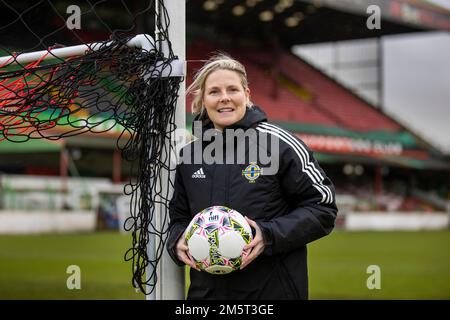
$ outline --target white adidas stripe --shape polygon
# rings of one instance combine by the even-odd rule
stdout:
[[[328,198],[328,194],[321,189],[319,185],[320,184],[315,183],[316,179],[311,173],[311,172],[305,169],[303,157],[300,154],[296,147],[292,146],[288,141],[277,133],[259,127],[255,128],[259,131],[266,133],[272,134],[276,136],[290,145],[294,150],[300,159],[302,164],[302,171],[306,173],[310,178],[313,182],[313,185],[322,196],[322,198],[320,202],[321,203],[325,202]]]
[[[311,170],[312,174],[318,179],[314,182],[321,183],[324,179],[324,178],[320,172],[309,159],[309,155],[307,151],[301,143],[294,137],[291,134],[284,130],[273,125],[266,123],[262,123],[261,125],[267,129],[271,129],[279,133],[284,137],[291,142],[291,146],[292,144],[296,145],[303,156],[303,160],[305,161],[305,165],[308,170]]]
[[[333,203],[333,196],[331,191],[328,186],[323,185],[324,177],[320,172],[315,166],[313,162],[310,159],[308,151],[305,148],[299,141],[288,132],[284,130],[273,125],[267,123],[263,123],[267,129],[271,129],[278,132],[285,138],[290,141],[289,145],[293,146],[297,146],[297,148],[303,156],[303,161],[305,161],[305,170],[311,170],[318,179],[315,181],[317,185],[316,189],[321,188],[327,195],[328,201],[325,203]],[[286,140],[283,141],[287,142]]]
[[[202,167],[201,169],[200,167],[200,169],[193,173],[193,175],[200,175],[204,174]]]
[[[328,186],[323,185],[322,183],[324,179],[323,175],[319,171],[310,160],[309,155],[307,151],[301,143],[289,133],[280,128],[267,123],[262,123],[258,125],[257,130],[267,133],[272,134],[276,136],[291,146],[296,153],[300,159],[302,164],[302,171],[306,173],[310,178],[313,182],[313,186],[317,189],[322,196],[321,202],[329,203],[333,203],[333,198],[332,193]]]
[[[316,189],[321,188],[327,195],[327,199],[326,203],[333,203],[333,196],[331,191],[329,187],[322,184],[324,177],[320,172],[315,166],[313,162],[310,159],[308,151],[305,148],[299,141],[288,132],[282,129],[270,124],[266,123],[262,123],[261,125],[266,125],[265,128],[269,130],[271,129],[275,131],[280,133],[283,137],[290,141],[289,145],[295,145],[300,152],[303,156],[303,160],[305,161],[305,170],[312,170],[312,173],[319,178],[315,181],[317,185]],[[283,141],[287,142],[286,140]]]
[[[302,159],[306,161],[306,165],[309,170],[312,170],[312,173],[317,177],[317,181],[315,182],[322,182],[324,179],[323,175],[320,172],[309,159],[309,154],[308,152],[300,142],[293,136],[288,132],[282,129],[270,124],[266,123],[262,123],[263,127],[265,127],[270,130],[271,129],[279,133],[293,144],[297,146],[299,150],[304,157]]]
[[[302,171],[306,173],[310,178],[313,182],[313,185],[316,189],[322,196],[321,203],[325,202],[326,203],[332,203],[332,194],[330,189],[322,184],[323,179],[319,180],[312,170],[313,168],[309,165],[305,166],[306,159],[305,161],[305,156],[301,149],[294,145],[281,133],[274,132],[273,129],[266,128],[265,129],[258,127],[257,128],[259,131],[269,133],[274,135],[278,137],[282,140],[289,144],[294,150],[300,159],[302,164]],[[321,177],[320,171],[319,174]],[[309,160],[309,155],[308,158]]]
[[[261,129],[265,131],[264,132],[272,134],[284,141],[292,147],[302,161],[301,160],[303,172],[304,171],[305,171],[314,183],[320,184],[321,181],[319,176],[310,168],[306,167],[305,164],[307,161],[302,149],[299,149],[297,146],[293,145],[292,141],[288,141],[288,138],[283,135],[284,134],[278,131],[274,132],[273,129],[269,128],[263,128]],[[259,128],[258,126],[257,129]]]

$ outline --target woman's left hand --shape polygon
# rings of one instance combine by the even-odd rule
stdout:
[[[244,247],[244,250],[250,250],[248,254],[249,255],[244,256],[242,260],[242,263],[240,269],[244,268],[256,258],[264,251],[264,247],[265,245],[263,239],[262,232],[260,228],[255,221],[252,220],[246,217],[245,218],[250,226],[254,228],[256,232],[255,231],[255,235],[253,239],[249,244]]]

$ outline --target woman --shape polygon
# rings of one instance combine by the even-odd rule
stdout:
[[[305,144],[287,131],[267,122],[265,113],[250,101],[250,91],[244,66],[237,61],[225,55],[219,55],[209,59],[198,72],[187,92],[193,95],[192,110],[202,125],[202,135],[210,129],[216,132],[215,142],[225,149],[225,154],[236,150],[235,143],[231,144],[227,138],[219,139],[231,130],[248,136],[251,142],[245,145],[246,160],[252,146],[269,153],[277,164],[277,170],[267,170],[267,163],[262,163],[260,156],[250,164],[262,171],[256,178],[243,174],[250,163],[228,163],[227,155],[221,155],[216,148],[212,155],[218,162],[205,161],[205,152],[210,144],[202,138],[193,142],[194,148],[183,148],[181,154],[184,159],[190,154],[194,160],[196,150],[203,151],[201,163],[181,163],[177,166],[174,194],[170,204],[170,229],[167,250],[177,265],[191,265],[188,299],[308,299],[307,258],[306,245],[332,232],[337,211],[333,184],[326,176]],[[241,269],[226,275],[213,275],[199,270],[195,265],[184,239],[184,232],[194,215],[203,209],[214,205],[227,206],[243,214],[254,231],[254,238],[247,247],[249,254],[244,258]],[[267,144],[264,135],[278,143]],[[227,158],[227,162],[219,161]]]

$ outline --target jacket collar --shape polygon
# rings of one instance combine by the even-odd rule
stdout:
[[[235,129],[239,128],[246,129],[253,127],[255,127],[258,123],[267,121],[267,117],[264,111],[259,107],[254,105],[251,107],[246,109],[245,115],[242,119],[235,123],[225,128],[226,129]],[[206,113],[202,116],[198,114],[194,119],[194,121],[202,121],[202,129],[204,130],[214,128],[214,125],[208,117]]]

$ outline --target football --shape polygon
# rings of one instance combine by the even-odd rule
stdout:
[[[248,253],[243,250],[245,245],[251,242],[252,238],[252,231],[250,226],[242,215],[235,210],[222,206],[213,206],[203,210],[194,216],[186,230],[185,238],[191,255],[200,269],[212,274],[227,274],[240,268],[242,262],[242,258]]]

